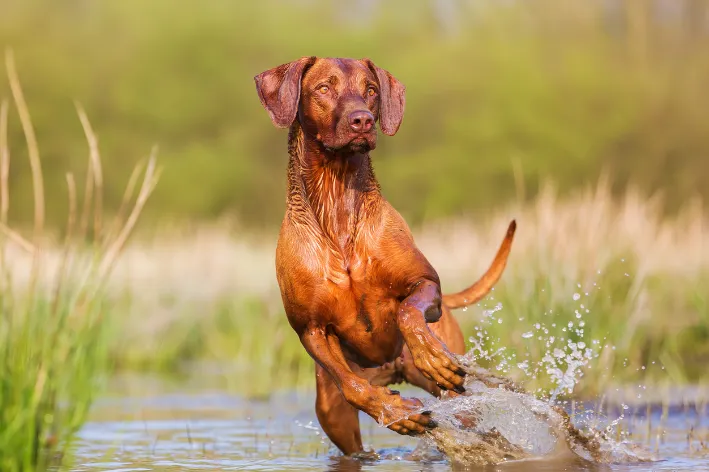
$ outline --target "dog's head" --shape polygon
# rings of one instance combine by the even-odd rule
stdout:
[[[386,135],[395,135],[402,121],[405,103],[405,87],[388,72],[376,66],[368,59],[352,59],[304,57],[298,60],[268,70],[255,77],[258,94],[262,104],[277,127],[289,127],[297,118],[306,136],[319,141],[325,149],[338,152],[364,152],[376,148],[376,121]]]

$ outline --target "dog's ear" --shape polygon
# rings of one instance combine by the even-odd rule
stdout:
[[[369,68],[376,76],[379,84],[380,92],[380,104],[379,115],[380,127],[383,132],[388,135],[394,135],[398,130],[403,119],[405,104],[405,86],[394,77],[387,71],[378,67],[370,60],[365,58],[363,60]]]
[[[295,61],[287,63],[266,71],[254,77],[258,94],[262,104],[269,114],[274,125],[280,128],[289,127],[295,119],[297,112],[301,89],[301,80],[305,70],[315,62],[315,56],[301,58]]]

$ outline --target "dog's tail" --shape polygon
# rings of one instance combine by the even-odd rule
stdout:
[[[474,304],[487,295],[500,278],[505,268],[510,251],[516,228],[516,221],[512,220],[509,226],[506,234],[491,265],[482,277],[469,287],[457,293],[453,294],[443,295],[442,300],[445,305],[452,309],[465,307]]]

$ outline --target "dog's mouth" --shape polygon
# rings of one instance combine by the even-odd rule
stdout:
[[[331,140],[325,139],[320,139],[326,149],[332,152],[344,152],[361,153],[373,150],[376,146],[376,134],[373,130],[365,133],[345,133],[338,135],[340,136],[335,135],[335,139]]]
[[[370,138],[366,136],[360,135],[353,137],[348,144],[350,146],[358,146],[369,145],[370,141]]]
[[[366,133],[362,133],[352,134],[348,142],[345,147],[348,147],[353,150],[360,152],[364,151],[368,151],[374,149],[376,145],[376,134],[372,131]]]
[[[345,147],[351,151],[361,153],[370,151],[374,147],[371,141],[363,136],[357,136],[351,140]]]

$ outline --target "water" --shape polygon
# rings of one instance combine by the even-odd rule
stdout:
[[[455,468],[450,460],[423,441],[398,435],[378,425],[364,414],[360,415],[365,446],[379,453],[379,460],[354,460],[341,457],[319,429],[314,410],[314,399],[311,393],[278,392],[265,399],[249,399],[223,390],[200,387],[208,382],[170,385],[144,378],[137,386],[122,391],[119,382],[113,387],[114,397],[99,400],[77,443],[78,460],[73,470],[82,471],[271,470],[392,471],[443,471]],[[662,460],[658,462],[629,465],[598,466],[586,462],[571,454],[559,454],[547,459],[510,462],[494,467],[474,467],[467,470],[496,470],[505,471],[542,470],[594,471],[599,470],[647,471],[709,470],[709,451],[699,443],[709,438],[707,415],[692,405],[667,405],[664,414],[662,405],[653,405],[650,410],[651,428],[647,435],[647,407],[639,403],[626,410],[619,404],[607,413],[606,421],[625,415],[620,424],[633,431],[632,440],[642,444]],[[488,426],[495,425],[520,444],[528,446],[537,454],[556,450],[545,422],[529,414],[530,409],[521,403],[510,405],[509,398],[493,395],[501,408],[491,408],[485,418]],[[402,388],[402,394],[421,396],[421,391]],[[577,406],[577,416],[586,409],[595,410],[595,405]],[[694,428],[693,439],[688,442],[688,433]],[[515,408],[518,414],[508,415]]]
[[[444,452],[453,464],[466,467],[492,464],[536,458],[557,459],[563,458],[574,460],[580,458],[592,463],[603,464],[617,463],[622,464],[655,462],[658,458],[650,449],[634,444],[613,439],[609,433],[609,428],[592,428],[583,421],[573,421],[566,411],[525,392],[490,387],[479,381],[469,378],[466,383],[467,395],[444,401],[432,400],[426,401],[426,408],[432,411],[440,427],[430,433],[429,444]]]

